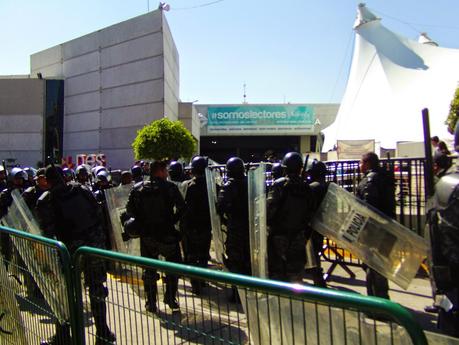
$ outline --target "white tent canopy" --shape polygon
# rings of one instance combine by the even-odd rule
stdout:
[[[430,113],[430,121],[431,135],[437,135],[441,138],[450,138],[444,123],[449,111],[449,107],[459,80],[459,50],[439,47],[426,34],[422,34],[418,42],[401,36],[389,30],[381,24],[381,20],[369,11],[364,5],[360,3],[355,26],[355,47],[347,86],[335,122],[328,128],[324,130],[325,136],[324,151],[331,149],[338,140],[352,140],[373,139],[383,148],[395,148],[398,141],[423,141],[423,130],[421,112],[423,108],[428,108]]]

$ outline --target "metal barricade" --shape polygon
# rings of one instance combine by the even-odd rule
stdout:
[[[81,246],[76,252],[74,258],[76,281],[81,281],[85,262],[102,259],[109,267],[115,265],[124,269],[127,274],[110,274],[106,284],[108,291],[106,314],[110,329],[116,334],[116,344],[286,344],[427,344],[425,335],[409,311],[391,301],[349,293],[261,279],[134,256]],[[94,327],[88,325],[84,311],[90,298],[88,290],[84,289],[76,294],[80,318],[78,324],[87,344],[94,344]],[[146,270],[157,274],[156,307],[148,313],[145,306],[145,293],[142,275]],[[174,277],[178,278],[178,291],[177,298],[181,312],[174,312],[164,301],[166,288],[170,288]],[[193,293],[190,280],[200,281],[204,287],[199,295]],[[76,287],[82,286],[77,282]]]
[[[62,343],[72,344],[80,344],[76,331],[74,293],[72,280],[70,255],[63,243],[35,235],[5,227],[0,225],[1,247],[0,280],[0,344],[38,344],[57,336]]]
[[[396,158],[394,159],[384,159],[380,160],[380,165],[393,172],[396,186],[396,220],[423,237],[425,222],[426,202],[424,169],[425,171],[425,158]],[[326,162],[328,172],[327,181],[333,182],[339,185],[348,191],[355,194],[359,183],[363,177],[359,165],[359,160],[348,160],[346,161],[332,161]],[[351,253],[341,248],[335,243],[329,239],[325,239],[322,254],[322,258],[331,264],[325,275],[326,280],[331,275],[336,267],[340,266],[348,273],[351,278],[355,277],[354,273],[348,268],[353,266],[362,267],[362,262]]]
[[[426,201],[424,173],[425,167],[425,158],[396,158],[392,159],[382,159],[380,162],[381,166],[387,167],[393,172],[396,184],[396,207],[397,221],[411,229],[421,236],[423,235],[425,220],[425,205]],[[327,180],[336,183],[348,191],[355,194],[359,183],[362,178],[359,166],[359,160],[349,160],[345,161],[332,161],[326,162],[328,173]]]

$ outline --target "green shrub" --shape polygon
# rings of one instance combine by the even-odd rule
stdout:
[[[182,122],[178,121],[172,121],[166,118],[155,121],[139,130],[135,139],[132,145],[134,152],[135,159],[139,160],[142,159],[173,160],[181,158],[189,160],[195,151],[196,146],[196,142],[192,135],[184,126]]]
[[[455,127],[458,119],[459,113],[459,88],[457,88],[453,99],[451,102],[450,106],[450,110],[449,114],[445,123],[448,127],[448,131],[452,134],[454,134]]]

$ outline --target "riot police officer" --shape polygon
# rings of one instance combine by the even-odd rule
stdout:
[[[184,182],[186,185],[186,194],[185,198],[186,210],[181,222],[181,227],[183,234],[182,244],[184,251],[184,258],[186,263],[200,267],[206,268],[210,258],[209,254],[211,239],[211,227],[209,207],[205,171],[208,163],[205,157],[197,156],[192,159],[191,165],[192,179]],[[200,294],[204,282],[191,280],[193,293]]]
[[[167,180],[168,174],[166,161],[155,161],[150,164],[151,181],[142,181],[136,184],[130,194],[126,208],[127,215],[137,222],[142,230],[140,234],[141,256],[157,259],[161,254],[168,261],[181,263],[182,259],[179,245],[180,235],[174,226],[182,216],[185,206],[184,201],[176,185]],[[157,312],[157,281],[159,277],[155,269],[146,269],[143,274],[143,280],[146,298],[146,309],[150,312]],[[171,274],[166,274],[166,290],[163,301],[174,311],[180,310],[176,296],[178,288],[178,276]]]
[[[138,183],[143,181],[143,171],[141,167],[142,166],[135,165],[131,167],[131,172],[134,183]]]
[[[232,157],[227,161],[226,166],[227,181],[222,188],[218,196],[217,211],[221,218],[223,224],[226,224],[227,234],[225,246],[227,259],[225,263],[229,271],[247,275],[251,275],[249,232],[248,203],[248,182],[245,173],[244,161],[237,157]],[[239,302],[239,297],[235,288],[233,287],[230,301],[235,302]]]
[[[64,176],[64,180],[66,183],[70,183],[70,182],[74,181],[75,177],[75,172],[70,168],[64,168],[63,171]]]
[[[89,189],[88,182],[89,184],[89,173],[87,169],[84,165],[80,165],[75,169],[76,180],[79,184]]]
[[[37,202],[37,211],[38,221],[44,235],[62,241],[72,254],[81,246],[88,246],[105,249],[105,235],[101,226],[100,216],[95,198],[89,191],[78,184],[65,184],[62,169],[58,167],[48,166],[46,170],[46,179],[50,189],[41,195]],[[116,340],[115,336],[110,330],[107,323],[105,299],[108,295],[108,291],[104,284],[106,280],[106,270],[105,263],[97,258],[91,258],[86,261],[83,268],[85,285],[89,290],[89,297],[96,330],[96,344],[110,344]],[[52,342],[54,344],[69,344],[69,334],[68,327],[57,325],[56,330],[56,336]]]
[[[226,164],[227,181],[222,188],[218,197],[217,210],[227,228],[226,250],[227,260],[226,265],[230,271],[242,274],[251,275],[250,259],[249,236],[248,203],[248,184],[245,172],[244,162],[239,157],[231,157]]]
[[[93,187],[92,191],[100,209],[100,213],[102,216],[102,228],[104,229],[106,240],[106,248],[110,250],[112,249],[112,245],[110,235],[112,233],[109,212],[107,208],[106,196],[105,191],[113,186],[110,181],[111,177],[108,171],[104,169],[99,169],[95,177],[95,183]]]
[[[183,166],[180,162],[176,161],[172,161],[169,165],[168,171],[169,175],[171,181],[178,182],[182,182],[186,179],[185,178],[183,170]]]
[[[301,176],[303,165],[302,156],[296,152],[289,152],[284,157],[282,163],[285,169],[286,176],[275,181],[268,195],[267,204],[267,217],[269,229],[268,244],[268,260],[269,274],[271,279],[293,282],[302,282],[306,257],[305,249],[306,241],[310,235],[309,223],[312,218],[316,205],[316,200],[309,186]]]
[[[121,186],[128,185],[132,184],[133,181],[132,174],[130,171],[122,171],[121,176],[121,182],[120,184]]]
[[[30,167],[27,167],[23,169],[25,173],[26,173],[28,177],[25,183],[24,187],[27,188],[35,185],[36,170],[34,168]]]
[[[395,180],[392,173],[380,167],[378,156],[373,152],[368,152],[362,156],[360,163],[360,170],[364,175],[357,188],[357,197],[390,217],[395,218]],[[366,286],[368,295],[389,299],[389,287],[387,279],[379,273],[367,266],[363,266],[366,272]]]
[[[181,193],[183,197],[185,197],[187,185],[187,184],[182,183],[186,180],[184,172],[182,163],[181,163],[177,161],[172,161],[169,165],[168,169],[169,177],[170,181],[176,185]]]
[[[28,176],[26,172],[22,169],[18,167],[13,168],[8,176],[10,182],[9,187],[0,192],[0,218],[7,214],[9,206],[12,204],[11,192],[16,189],[22,193],[24,189],[27,179],[28,181]]]
[[[276,180],[284,176],[284,169],[282,165],[283,164],[279,162],[272,164],[272,171],[271,169],[272,179],[275,180]]]
[[[439,310],[437,327],[446,334],[455,337],[459,337],[459,225],[459,161],[457,161],[455,166],[450,169],[437,183],[435,187],[434,206],[429,212],[428,216],[429,222],[429,230],[432,259],[432,271],[436,289],[435,293],[436,297],[436,304]],[[459,121],[455,130],[455,150],[459,153]]]
[[[8,213],[8,209],[11,205],[13,201],[11,194],[13,190],[17,190],[21,193],[23,192],[25,184],[28,178],[28,174],[18,167],[13,168],[8,176],[9,182],[8,187],[0,192],[0,219]],[[10,262],[13,252],[13,248],[11,240],[8,234],[2,233],[1,232],[0,237],[1,248],[0,249],[2,254],[5,258],[5,262]]]
[[[7,181],[6,183],[7,177],[7,173],[3,165],[0,165],[0,192],[7,188]]]
[[[309,162],[306,168],[306,177],[310,187],[317,201],[317,208],[319,207],[325,196],[328,189],[328,183],[326,182],[327,168],[324,163],[316,159]],[[317,266],[312,269],[312,273],[314,285],[322,287],[326,287],[326,283],[323,276],[323,270],[321,266],[320,253],[322,252],[324,236],[316,231],[312,230],[310,239],[311,240]]]
[[[37,170],[35,178],[35,185],[26,189],[23,193],[22,196],[27,205],[34,215],[36,215],[35,208],[37,202],[40,197],[48,188],[45,173],[46,170],[43,167]]]

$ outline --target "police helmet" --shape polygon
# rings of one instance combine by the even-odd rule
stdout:
[[[50,166],[47,166],[45,174],[47,181],[54,185],[55,184],[62,183],[64,182],[63,177],[63,172],[61,167],[52,165],[48,165]]]
[[[177,161],[172,161],[169,165],[168,171],[170,178],[174,181],[181,178],[181,177],[183,173],[183,167],[181,163]]]
[[[36,175],[36,170],[30,167],[26,167],[25,169],[24,167],[24,173],[25,171],[29,179],[34,179]]]
[[[311,179],[315,181],[319,179],[324,179],[327,174],[327,169],[326,165],[322,162],[316,159],[313,160],[308,162],[306,169],[306,172]]]
[[[108,183],[111,180],[110,175],[106,170],[100,169],[96,176],[97,181],[106,182]]]
[[[206,167],[207,169],[208,163],[208,162],[206,158],[201,156],[197,156],[193,158],[191,162],[191,170],[192,174],[197,175],[203,175],[205,172]]]
[[[102,166],[95,166],[93,170],[94,176],[97,176],[100,171],[107,171],[106,167]]]
[[[240,177],[244,176],[245,170],[244,163],[242,159],[238,157],[233,157],[228,160],[226,164],[227,176],[230,178]]]
[[[136,165],[135,165],[131,167],[131,171],[133,178],[136,178],[142,176],[142,168],[140,166]]]
[[[301,155],[297,152],[288,152],[284,157],[282,161],[282,165],[283,165],[285,169],[287,174],[292,173],[299,174],[303,165],[303,160]]]
[[[76,167],[75,173],[77,176],[81,174],[88,175],[88,171],[86,167],[83,165],[79,165],[78,167],[77,165],[77,169]]]
[[[68,176],[68,177],[72,176],[72,177],[74,176],[74,172],[73,169],[69,168],[64,168],[63,171],[64,176]]]
[[[23,178],[25,180],[29,179],[28,178],[28,176],[26,172],[22,169],[18,167],[16,167],[12,169],[10,174],[12,178]]]
[[[277,162],[279,163],[274,163],[271,170],[272,178],[275,180],[284,176],[284,169],[281,163]]]

